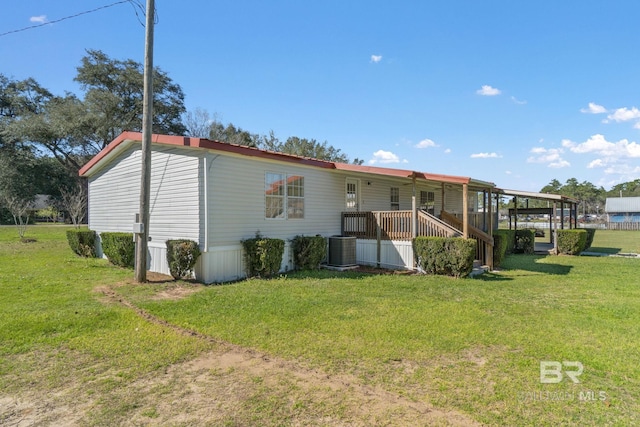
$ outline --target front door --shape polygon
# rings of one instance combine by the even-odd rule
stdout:
[[[360,183],[358,179],[348,178],[347,177],[345,185],[345,190],[346,197],[345,201],[346,205],[346,211],[350,212],[359,211],[360,202],[359,185]]]

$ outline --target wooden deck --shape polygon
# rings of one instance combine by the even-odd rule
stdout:
[[[418,236],[449,237],[462,237],[462,220],[442,210],[440,218],[419,209],[414,217],[412,210],[404,210],[402,211],[373,211],[343,212],[341,220],[341,234],[356,237],[360,239],[401,241],[409,241]],[[469,223],[468,230],[468,237],[476,240],[476,258],[484,265],[493,266],[493,237]],[[415,227],[412,225],[415,220]]]

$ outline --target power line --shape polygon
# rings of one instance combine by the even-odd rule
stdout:
[[[94,13],[104,9],[112,7],[121,4],[125,3],[129,3],[133,6],[139,21],[140,21],[136,7],[140,8],[144,14],[144,10],[141,6],[139,0],[136,1],[132,0],[121,0],[116,2],[89,10],[77,13],[73,15],[67,16],[62,18],[23,28],[2,33],[0,33],[0,37],[2,37],[11,34],[25,31],[60,22],[74,18],[84,15]]]

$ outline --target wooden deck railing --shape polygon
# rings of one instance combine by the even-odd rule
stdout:
[[[478,228],[471,225],[468,228],[469,237],[477,241],[476,250],[476,259],[482,261],[482,263],[491,267],[493,266],[493,250],[494,240],[492,236],[484,232]],[[463,222],[454,215],[445,211],[441,211],[441,219],[446,223],[456,228],[461,229],[463,228]]]
[[[343,212],[341,232],[343,235],[354,236],[365,239],[400,240],[411,240],[412,236],[411,225],[411,210],[406,211],[379,211],[357,212]]]
[[[481,230],[485,230],[486,222],[484,218],[484,213],[480,212],[470,212],[468,215],[469,225]],[[455,213],[447,212],[447,214],[451,215],[458,219],[461,223],[463,219],[463,213]]]
[[[342,212],[341,235],[353,236],[363,239],[390,240],[409,240],[413,239],[412,226],[412,211],[407,210],[403,211],[382,211]],[[417,236],[457,237],[462,236],[463,222],[452,214],[442,211],[440,219],[421,210],[417,214]],[[493,237],[476,227],[469,225],[468,229],[469,237],[476,240],[476,258],[486,265],[493,266]]]
[[[417,236],[457,237],[463,235],[460,231],[438,218],[422,210],[418,210],[418,229]]]

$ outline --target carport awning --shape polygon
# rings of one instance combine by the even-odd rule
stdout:
[[[570,197],[556,194],[548,193],[529,192],[525,191],[515,190],[500,189],[496,188],[496,193],[508,196],[514,196],[535,199],[553,201],[571,203],[578,203],[578,200]]]

